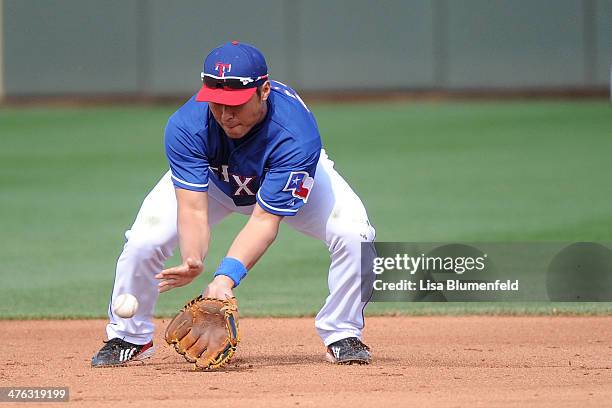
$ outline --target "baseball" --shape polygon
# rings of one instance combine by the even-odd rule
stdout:
[[[116,297],[113,303],[113,310],[115,314],[122,318],[132,318],[136,312],[138,308],[138,301],[134,295],[128,293],[124,293]]]

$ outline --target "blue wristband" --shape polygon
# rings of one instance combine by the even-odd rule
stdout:
[[[214,274],[215,277],[219,275],[223,275],[231,278],[234,282],[234,287],[237,287],[242,279],[246,276],[247,270],[245,266],[238,260],[234,258],[224,257],[219,266]]]

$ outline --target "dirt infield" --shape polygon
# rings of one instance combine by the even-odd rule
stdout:
[[[144,364],[136,363],[128,367],[90,369],[90,357],[101,345],[105,322],[100,320],[78,321],[0,321],[0,386],[70,386],[70,405],[147,407],[158,406],[288,407],[301,406],[359,407],[364,406],[473,407],[512,406],[563,407],[608,406],[612,400],[612,317],[372,317],[367,320],[365,340],[373,349],[374,364],[367,366],[335,366],[323,361],[323,349],[313,327],[313,319],[241,319],[242,340],[235,360],[226,371],[207,373],[191,371],[192,365],[163,343],[162,334],[166,322],[158,321],[155,356]],[[43,406],[66,406],[58,403]]]

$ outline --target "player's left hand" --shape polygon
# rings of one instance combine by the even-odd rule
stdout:
[[[232,290],[234,283],[231,278],[223,275],[219,275],[214,278],[203,292],[203,296],[206,297],[220,299],[229,299],[234,297]]]
[[[161,281],[158,285],[159,292],[164,292],[174,288],[181,287],[187,285],[201,273],[203,269],[203,263],[199,260],[195,260],[191,258],[187,258],[184,263],[178,266],[166,269],[154,277]]]

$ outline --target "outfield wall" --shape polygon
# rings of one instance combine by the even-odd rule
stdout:
[[[257,44],[267,56],[272,76],[303,90],[444,90],[500,88],[504,89],[607,88],[612,62],[612,0],[400,0],[378,1],[356,0],[242,0],[225,3],[191,0],[43,0],[0,0],[3,23],[0,27],[4,92],[7,96],[38,95],[129,94],[158,96],[188,93],[198,86],[201,60],[212,47],[231,38]]]

